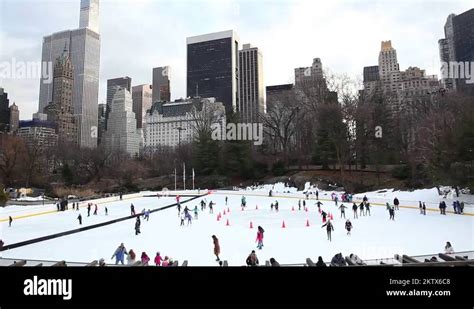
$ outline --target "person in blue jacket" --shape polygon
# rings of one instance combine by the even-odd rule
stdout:
[[[112,256],[111,258],[112,260],[115,256],[115,262],[116,266],[119,262],[123,265],[124,265],[124,256],[129,254],[127,252],[127,251],[123,243],[121,243],[121,244],[116,250]]]

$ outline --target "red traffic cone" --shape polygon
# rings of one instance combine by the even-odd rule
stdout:
[[[286,228],[285,222],[283,220],[282,224],[282,228]]]
[[[220,221],[220,217],[221,216],[217,215],[217,221]]]
[[[230,208],[228,206],[227,212],[230,213]]]
[[[253,224],[251,220],[250,225],[250,229],[253,229]]]
[[[294,211],[295,210],[293,206],[292,207],[292,211]]]
[[[308,209],[309,208],[305,207],[305,211],[308,212]]]
[[[227,219],[226,226],[227,226],[231,225],[229,223],[229,219]]]
[[[333,216],[331,212],[330,215],[330,219],[333,220]]]
[[[310,226],[309,222],[309,218],[308,220],[307,218],[306,227],[309,227]]]
[[[223,215],[226,215],[226,212],[224,208]]]
[[[258,205],[256,205],[256,210],[258,210]]]

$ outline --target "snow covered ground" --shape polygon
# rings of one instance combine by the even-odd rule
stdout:
[[[180,227],[177,209],[173,208],[151,214],[150,221],[142,221],[141,234],[135,237],[133,219],[90,230],[1,252],[0,256],[7,258],[62,260],[74,262],[88,262],[102,258],[109,262],[116,247],[123,242],[128,250],[133,249],[139,256],[143,250],[153,259],[157,251],[179,261],[188,260],[190,266],[216,265],[211,236],[216,235],[219,239],[221,247],[221,259],[235,266],[244,265],[247,255],[255,249],[261,264],[273,257],[282,264],[303,263],[308,256],[314,260],[321,255],[326,262],[341,251],[345,256],[355,252],[361,259],[389,258],[396,254],[420,255],[442,252],[446,241],[450,241],[456,251],[474,250],[474,216],[449,214],[443,217],[436,211],[427,211],[426,216],[420,215],[418,209],[402,208],[396,212],[395,221],[390,221],[384,206],[372,205],[371,216],[363,216],[353,220],[352,209],[346,209],[346,217],[351,219],[354,227],[351,236],[347,236],[344,227],[345,220],[340,218],[340,214],[332,201],[323,200],[322,210],[333,213],[334,232],[332,242],[328,242],[314,198],[307,201],[308,211],[298,210],[298,199],[304,199],[302,192],[280,193],[268,198],[268,192],[265,188],[261,190],[229,191],[215,191],[205,197],[207,203],[211,200],[216,203],[213,214],[209,214],[209,209],[199,213],[199,218],[189,226]],[[78,211],[55,212],[52,206],[40,206],[28,207],[10,206],[0,211],[0,220],[13,216],[24,216],[14,221],[12,227],[8,227],[8,222],[1,222],[0,239],[8,244],[74,229],[80,227],[77,220],[78,212],[82,214],[84,226],[130,215],[130,203],[134,203],[136,211],[158,208],[175,202],[174,197],[138,197],[99,204],[99,216],[87,216],[87,210],[84,206]],[[257,225],[265,228],[264,248],[257,251],[255,241]],[[382,196],[366,193],[370,200],[392,201],[392,192]],[[239,206],[242,194],[247,197],[247,207],[243,212]],[[278,200],[280,207],[279,213],[270,210],[270,203]],[[201,198],[185,204],[191,209],[199,205]],[[413,196],[405,196],[398,192],[402,207],[404,199],[411,200]],[[328,199],[331,192],[320,192],[320,198]],[[222,213],[222,219],[217,221],[217,213]],[[104,207],[108,207],[109,215],[105,216]],[[41,215],[29,216],[40,212],[47,212]],[[225,207],[225,196],[230,199]],[[427,190],[426,201],[431,194]],[[415,206],[419,198],[414,198]],[[250,229],[250,221],[254,228]],[[282,228],[283,220],[286,227]],[[306,226],[307,220],[311,226]]]

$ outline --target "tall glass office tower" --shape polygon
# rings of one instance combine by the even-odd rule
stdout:
[[[44,37],[42,49],[42,63],[54,63],[55,59],[61,56],[65,46],[68,48],[74,69],[73,112],[78,122],[78,139],[80,147],[86,147],[93,148],[97,147],[98,127],[98,97],[99,85],[100,51],[99,16],[99,0],[81,0],[80,28],[75,30],[69,30],[58,32],[48,36]],[[53,84],[43,77],[40,82],[39,107],[39,112],[43,113],[44,109],[52,100],[53,88]]]

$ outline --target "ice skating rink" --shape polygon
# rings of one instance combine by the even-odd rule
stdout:
[[[307,256],[316,261],[319,255],[327,262],[337,253],[341,252],[345,256],[355,252],[361,259],[391,258],[395,254],[421,255],[443,252],[445,243],[449,240],[456,251],[474,250],[474,217],[472,212],[461,215],[449,213],[445,216],[439,214],[436,204],[427,204],[428,210],[425,216],[420,214],[415,201],[401,201],[401,207],[396,212],[395,221],[391,221],[386,207],[375,203],[393,202],[393,195],[369,196],[369,201],[373,201],[370,216],[361,216],[357,219],[353,219],[352,203],[346,203],[346,217],[352,221],[353,229],[350,236],[346,235],[345,220],[340,218],[340,212],[330,199],[329,194],[320,192],[323,210],[332,213],[334,229],[331,242],[327,241],[326,228],[321,228],[322,220],[313,197],[306,201],[307,211],[298,209],[298,199],[305,199],[303,192],[281,193],[275,192],[273,197],[268,197],[268,191],[213,191],[208,195],[184,204],[188,197],[182,197],[182,206],[191,209],[198,207],[198,219],[181,227],[176,207],[152,213],[148,222],[142,219],[141,234],[136,237],[134,229],[135,218],[89,230],[0,252],[0,257],[21,259],[62,260],[73,262],[88,262],[102,258],[109,263],[114,263],[110,258],[119,244],[123,242],[128,250],[133,249],[139,258],[143,250],[153,259],[157,251],[181,262],[188,259],[190,266],[217,266],[213,252],[212,234],[218,236],[221,248],[221,260],[227,260],[230,266],[243,266],[250,250],[256,250],[261,265],[272,257],[282,264],[304,263]],[[80,212],[83,218],[82,227],[123,217],[130,216],[130,204],[133,203],[138,213],[143,209],[156,209],[176,202],[175,197],[140,197],[121,200],[98,204],[98,216],[87,215],[86,202],[82,202],[80,211],[70,210],[56,213],[54,206],[10,206],[0,210],[0,237],[6,245],[79,228],[77,217]],[[256,232],[259,225],[265,229],[263,250],[256,249]],[[213,215],[208,208],[201,212],[200,199],[215,202]],[[279,212],[271,211],[270,204],[277,200],[279,204]],[[247,201],[247,208],[242,211],[240,205],[243,194]],[[8,216],[19,217],[13,221],[12,227],[8,227]],[[227,195],[229,205],[224,204]],[[448,202],[448,211],[453,209]],[[219,212],[223,217],[217,220]],[[105,216],[105,206],[109,214]]]

